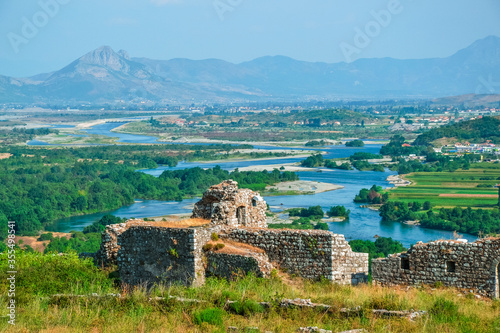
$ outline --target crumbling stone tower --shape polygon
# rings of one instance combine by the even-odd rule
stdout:
[[[252,227],[267,228],[267,225],[265,212],[267,208],[266,203],[258,193],[247,189],[238,189],[238,183],[232,180],[228,180],[210,187],[204,194],[201,200],[194,206],[192,218],[200,218],[210,220],[215,225],[226,225],[230,227]]]

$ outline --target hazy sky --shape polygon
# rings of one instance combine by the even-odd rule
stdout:
[[[195,59],[218,58],[237,63],[268,55],[285,55],[296,59],[310,61],[335,62],[374,57],[414,58],[445,57],[481,38],[491,35],[500,36],[500,0],[494,0],[314,0],[0,0],[0,74],[21,77],[59,69],[86,53],[102,45],[108,45],[117,50],[126,49],[132,57],[146,57],[158,59],[185,58]]]

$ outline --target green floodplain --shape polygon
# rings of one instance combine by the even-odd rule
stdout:
[[[492,209],[498,207],[498,190],[495,186],[500,183],[500,164],[480,163],[472,164],[470,170],[459,170],[452,172],[445,171],[439,172],[418,172],[405,175],[404,178],[412,182],[411,186],[402,187],[398,187],[390,191],[390,200],[409,202],[418,201],[422,203],[429,200],[435,208],[467,207],[476,208],[487,208]]]

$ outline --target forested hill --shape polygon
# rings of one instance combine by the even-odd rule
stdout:
[[[429,130],[429,131],[418,136],[413,145],[430,145],[433,141],[444,138],[453,138],[459,141],[468,141],[471,143],[481,143],[490,140],[496,144],[500,143],[500,120],[495,117],[484,117],[484,118],[452,124]]]

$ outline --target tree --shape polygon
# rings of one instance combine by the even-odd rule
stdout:
[[[314,227],[314,229],[323,230],[329,230],[328,225],[327,223],[322,222],[318,222]]]
[[[345,143],[345,146],[348,147],[362,147],[364,146],[364,142],[361,140],[357,139],[355,140],[349,141]]]
[[[99,221],[95,222],[91,225],[84,228],[83,232],[84,234],[91,233],[100,233],[104,231],[106,226],[108,225],[120,223],[124,222],[127,219],[123,219],[112,215],[107,215],[103,216]]]
[[[8,220],[6,216],[2,213],[0,211],[0,243],[4,241],[7,238],[8,234]]]
[[[327,213],[328,216],[333,217],[344,217],[347,219],[349,219],[350,210],[345,208],[344,206],[334,206],[330,208],[330,209]]]
[[[385,257],[390,254],[402,252],[406,250],[401,242],[393,240],[392,238],[382,237],[378,237],[375,242],[367,240],[353,240],[349,242],[351,247],[354,252],[360,252],[369,254],[369,262],[371,268],[371,259]]]
[[[305,161],[304,159],[301,163],[302,166],[307,167],[317,167],[322,166],[324,162],[323,157],[321,154],[310,155]]]
[[[416,201],[412,203],[411,210],[415,212],[419,211],[421,209],[422,205],[421,206],[420,202]]]

